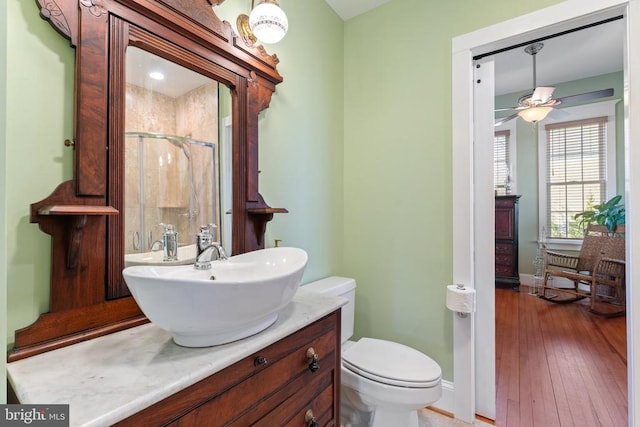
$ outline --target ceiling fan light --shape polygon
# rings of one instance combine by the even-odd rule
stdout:
[[[268,44],[276,43],[282,39],[286,33],[288,28],[288,20],[286,15],[275,0],[265,0],[256,6],[251,12],[249,18],[249,25],[253,33],[260,42]]]
[[[544,119],[554,108],[547,106],[541,106],[539,107],[534,107],[525,109],[521,111],[517,114],[526,121],[531,123],[535,123],[539,121]]]

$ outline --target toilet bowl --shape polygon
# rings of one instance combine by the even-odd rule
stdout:
[[[304,285],[305,290],[346,297],[349,301],[342,309],[342,319],[341,332],[342,336],[341,399],[341,426],[346,427],[388,427],[393,426],[418,427],[418,410],[439,400],[441,396],[441,369],[438,364],[426,355],[415,349],[401,344],[385,340],[364,337],[357,341],[349,341],[353,333],[353,327],[355,296],[355,279],[340,277],[331,277]]]

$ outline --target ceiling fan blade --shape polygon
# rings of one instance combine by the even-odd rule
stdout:
[[[515,110],[523,108],[521,107],[517,107],[513,106],[515,107],[508,107],[498,108],[494,109],[494,112],[507,111]]]
[[[550,100],[555,89],[555,87],[536,87],[531,97],[531,102],[535,105],[545,103]]]
[[[517,117],[518,117],[518,113],[515,113],[509,116],[497,119],[496,120],[494,124],[494,127],[499,126]]]
[[[614,94],[614,89],[612,88],[589,92],[581,94],[567,96],[556,99],[556,104],[575,103],[583,102],[591,100],[596,99],[613,96]]]

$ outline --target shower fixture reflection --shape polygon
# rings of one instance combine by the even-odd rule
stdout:
[[[161,239],[163,224],[172,224],[178,234],[178,243],[180,247],[195,245],[196,237],[201,225],[211,223],[220,224],[219,203],[219,193],[218,148],[216,143],[194,139],[190,137],[150,132],[126,132],[125,193],[125,254],[145,253],[160,249],[156,243]]]

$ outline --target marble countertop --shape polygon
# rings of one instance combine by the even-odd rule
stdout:
[[[70,426],[109,426],[213,374],[295,332],[332,312],[346,303],[344,298],[314,293],[300,288],[289,305],[280,312],[278,319],[272,326],[253,336],[228,344],[205,348],[186,348],[175,345],[169,333],[152,324],[143,325],[7,364],[8,378],[20,402],[27,404],[70,404]]]

